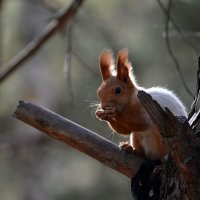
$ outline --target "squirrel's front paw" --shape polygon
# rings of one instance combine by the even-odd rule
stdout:
[[[135,148],[134,150],[133,148],[130,144],[129,142],[119,142],[119,145],[120,149],[126,152],[129,152],[134,153],[135,152]]]
[[[97,110],[95,114],[97,115],[95,116],[101,120],[106,120],[107,119],[107,115],[105,114],[104,110]]]
[[[109,121],[111,119],[115,119],[117,115],[116,108],[114,107],[108,106],[103,110],[104,109],[100,109],[96,111],[96,115],[99,119]]]

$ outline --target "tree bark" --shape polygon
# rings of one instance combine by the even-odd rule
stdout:
[[[192,200],[199,199],[200,195],[200,177],[199,173],[200,169],[200,162],[199,158],[200,152],[200,146],[199,139],[195,136],[193,131],[188,121],[185,117],[175,117],[166,107],[165,111],[160,107],[158,103],[153,100],[150,95],[140,90],[138,96],[140,100],[149,114],[151,118],[158,126],[163,137],[163,140],[167,147],[170,154],[167,158],[163,159],[163,169],[161,175],[162,182],[161,189],[161,195],[160,199],[190,199]]]
[[[129,153],[122,150],[115,144],[109,141],[95,133],[89,130],[78,125],[73,122],[58,115],[40,106],[35,105],[30,103],[25,103],[21,100],[14,114],[14,117],[36,128],[49,136],[53,138],[61,141],[82,152],[92,157],[100,162],[105,165],[131,178],[134,176],[144,159],[133,153]]]
[[[163,140],[167,147],[169,152],[169,156],[163,160],[163,165],[164,167],[161,174],[162,183],[161,188],[161,194],[160,199],[171,199],[196,200],[200,198],[200,141],[199,137],[200,127],[200,84],[200,59],[198,65],[197,78],[197,82],[196,91],[193,103],[187,120],[185,117],[175,117],[166,107],[164,111],[156,101],[152,99],[150,95],[142,91],[138,92],[138,97],[153,121],[158,126],[163,137]]]

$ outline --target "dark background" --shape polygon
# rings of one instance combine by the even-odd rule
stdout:
[[[111,48],[115,53],[124,47],[128,49],[130,58],[138,84],[145,87],[162,86],[174,91],[183,101],[189,110],[192,98],[185,89],[166,45],[166,15],[156,0],[113,0],[107,1],[87,0],[79,10],[73,21],[60,32],[50,39],[46,45],[37,52],[36,56],[32,57],[15,72],[0,84],[0,199],[5,200],[90,200],[112,200],[131,200],[130,179],[106,167],[89,157],[59,142],[45,136],[34,129],[11,117],[20,99],[42,105],[70,119],[83,126],[92,130],[116,143],[121,139],[102,122],[96,120],[93,105],[97,102],[96,91],[101,81],[98,66],[98,55],[104,48]],[[38,35],[43,28],[55,16],[56,10],[72,2],[65,0],[1,0],[0,19],[0,71],[4,65]],[[180,69],[188,86],[193,93],[195,89],[196,71],[200,40],[200,0],[174,0],[171,9],[171,16],[180,29],[177,33],[173,25],[169,23],[169,36],[171,47],[179,63]],[[72,47],[71,52],[72,58],[70,78],[65,79],[66,75],[63,70],[65,65],[66,55],[69,43]],[[168,1],[164,0],[162,2],[166,7]],[[188,45],[188,41],[193,44]]]

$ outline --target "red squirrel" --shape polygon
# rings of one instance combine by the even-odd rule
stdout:
[[[168,107],[175,116],[187,116],[186,110],[183,104],[174,93],[164,88],[159,87],[155,87],[147,89],[138,86],[132,73],[132,68],[131,64],[128,60],[128,52],[124,50],[119,51],[117,56],[116,65],[115,67],[111,50],[104,50],[99,57],[99,65],[102,77],[102,82],[97,91],[97,94],[100,100],[100,106],[96,112],[96,116],[101,120],[107,121],[112,130],[113,130],[120,134],[126,135],[130,135],[130,144],[135,152],[136,152],[142,156],[151,159],[160,159],[166,155],[167,151],[157,127],[152,121],[137,96],[138,90],[143,90],[151,95],[153,99],[159,103],[161,107]]]

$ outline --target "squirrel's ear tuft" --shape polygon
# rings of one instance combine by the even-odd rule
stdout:
[[[114,64],[113,58],[112,51],[107,49],[107,50],[104,51],[100,54],[99,59],[99,65],[101,72],[103,80],[105,80],[112,76],[112,73],[111,69]]]
[[[131,70],[131,65],[128,61],[128,53],[126,49],[122,49],[124,50],[119,51],[117,57],[117,77],[120,79],[127,80],[129,77],[129,73]]]

